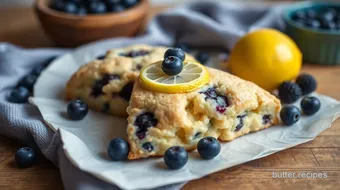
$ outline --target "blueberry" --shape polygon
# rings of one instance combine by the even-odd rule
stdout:
[[[337,11],[336,10],[332,8],[328,8],[321,16],[321,18],[326,20],[329,21],[333,21],[336,17],[337,15]]]
[[[295,21],[299,19],[303,19],[302,20],[306,18],[306,16],[307,16],[305,11],[299,10],[301,11],[297,11],[293,16],[293,20],[295,20]]]
[[[173,46],[179,48],[185,52],[189,52],[190,51],[189,47],[185,44],[184,44],[178,43],[180,44],[176,44]]]
[[[100,1],[91,1],[88,6],[88,12],[94,14],[101,14],[106,12],[107,11],[107,7],[106,7],[105,3],[104,3]]]
[[[119,75],[113,75],[107,74],[103,76],[101,80],[96,81],[93,87],[91,92],[91,96],[98,97],[98,96],[103,94],[102,88],[106,85],[112,80],[116,80],[121,78],[120,77]]]
[[[138,0],[122,0],[121,4],[126,8],[129,8],[135,6],[138,2]]]
[[[242,128],[244,124],[243,123],[243,119],[246,115],[245,113],[244,115],[240,115],[236,117],[239,119],[239,124],[236,126],[234,131],[238,131]]]
[[[310,19],[306,21],[306,25],[309,27],[314,28],[320,28],[321,24],[320,21],[314,19]]]
[[[116,5],[121,4],[122,0],[105,0],[105,3],[109,5]]]
[[[297,77],[296,82],[298,84],[302,91],[302,95],[305,95],[310,93],[316,90],[317,86],[317,82],[315,78],[311,75],[307,74],[302,74]]]
[[[88,108],[87,104],[80,100],[73,100],[68,104],[67,109],[67,113],[69,117],[73,120],[80,120],[84,118],[87,114],[88,112]]]
[[[106,56],[107,55],[99,55],[96,59],[100,60],[104,60]]]
[[[62,0],[54,0],[53,2],[52,0],[51,7],[51,8],[56,10],[59,11],[63,11],[65,6],[65,2]]]
[[[112,5],[108,5],[108,8],[110,12],[114,12],[118,13],[119,12],[123,12],[125,9],[125,7],[121,5],[117,4],[119,5],[114,5],[116,4]]]
[[[266,114],[266,116],[265,114],[262,118],[262,124],[266,125],[267,124],[271,122],[271,115]]]
[[[280,85],[278,89],[278,93],[280,100],[284,103],[292,103],[299,99],[302,95],[302,91],[299,85],[288,81],[285,81]]]
[[[126,84],[123,88],[119,93],[119,96],[123,98],[128,101],[130,100],[134,84],[134,82],[129,82],[131,83]]]
[[[286,106],[281,109],[280,114],[281,119],[284,124],[289,126],[294,124],[295,123],[300,119],[300,115],[301,115],[300,111],[296,106],[290,105],[288,106]]]
[[[209,54],[204,52],[201,52],[197,54],[196,57],[197,60],[204,65],[208,62],[210,58]]]
[[[162,70],[168,75],[176,75],[180,73],[182,71],[183,67],[183,63],[181,59],[177,57],[173,56],[168,56],[170,57],[166,57],[162,63]]]
[[[37,161],[37,155],[35,151],[32,148],[28,147],[22,147],[24,148],[20,148],[15,154],[15,160],[17,164],[20,168],[28,168],[33,166]]]
[[[186,150],[183,147],[175,146],[166,150],[165,154],[164,155],[164,161],[167,166],[171,169],[175,169],[174,170],[182,168],[187,162],[188,160],[188,154]]]
[[[22,87],[20,87],[13,89],[10,93],[8,99],[10,102],[15,103],[25,103],[27,102],[30,95],[30,93],[26,88]]]
[[[226,109],[230,104],[227,97],[220,95],[219,96],[216,92],[216,88],[215,87],[211,87],[206,90],[207,91],[200,92],[198,93],[206,95],[205,96],[205,100],[206,100],[210,99],[215,101],[217,105],[216,107],[216,111],[222,114],[223,113],[227,110]]]
[[[152,152],[154,148],[153,147],[151,143],[149,142],[147,142],[142,145],[143,149],[147,150],[148,152]]]
[[[197,149],[200,155],[203,159],[212,159],[217,156],[220,152],[221,148],[219,141],[216,138],[212,137],[204,137],[198,142]]]
[[[144,139],[146,135],[146,133],[150,127],[154,127],[158,124],[158,120],[156,119],[154,114],[150,112],[146,112],[138,116],[137,117],[134,123],[135,126],[137,126],[136,132],[136,136],[140,139]]]
[[[307,18],[311,19],[315,19],[318,15],[316,11],[312,9],[309,9],[309,11],[308,9],[306,13],[307,17]]]
[[[77,14],[81,16],[83,16],[87,14],[87,10],[85,6],[80,6],[78,9]]]
[[[112,160],[117,161],[119,161],[126,160],[129,152],[129,145],[124,139],[120,138],[115,138],[111,140],[108,146],[108,154]]]
[[[320,107],[321,107],[321,103],[318,98],[311,96],[310,97],[306,97],[302,99],[301,104],[301,108],[304,114],[308,115],[312,115],[319,111]]]
[[[185,60],[185,52],[179,48],[171,48],[167,50],[164,55],[164,59],[171,56],[175,56],[179,58],[183,61]]]
[[[151,51],[143,50],[140,50],[136,51],[131,51],[127,53],[121,53],[120,56],[122,56],[134,58],[136,57],[148,55],[150,52]]]
[[[337,28],[336,23],[332,21],[323,20],[322,22],[321,20],[321,28],[329,30],[332,30]]]
[[[33,90],[33,88],[36,81],[37,80],[37,76],[33,74],[30,74],[26,76],[19,81],[18,86],[20,86],[24,87],[30,91],[31,93]]]
[[[63,11],[67,13],[74,14],[78,12],[78,8],[76,3],[72,2],[65,2],[64,8]]]

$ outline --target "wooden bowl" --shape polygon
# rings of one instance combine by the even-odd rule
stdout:
[[[73,47],[90,42],[111,37],[128,36],[133,36],[137,34],[142,26],[146,17],[149,6],[149,0],[142,0],[135,6],[119,13],[108,13],[104,14],[80,16],[61,12],[54,10],[49,7],[50,0],[37,0],[35,6],[35,10],[42,26],[45,31],[55,42],[59,46]]]

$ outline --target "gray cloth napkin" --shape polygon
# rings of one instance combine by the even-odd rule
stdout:
[[[163,13],[157,16],[150,22],[144,35],[134,38],[117,38],[104,40],[86,47],[87,48],[99,49],[104,46],[108,46],[113,48],[131,44],[141,43],[171,46],[175,43],[181,43],[198,48],[209,48],[226,50],[230,50],[239,38],[250,31],[260,28],[268,27],[282,30],[284,27],[281,17],[281,12],[285,5],[283,4],[270,7],[263,5],[250,6],[234,3],[211,1],[210,2],[190,3]],[[17,139],[31,146],[37,146],[46,157],[59,167],[64,185],[65,189],[85,190],[104,189],[118,189],[116,186],[103,182],[89,174],[81,171],[72,165],[65,156],[62,150],[62,143],[59,134],[54,132],[45,125],[39,112],[33,105],[25,104],[14,104],[7,101],[7,96],[11,89],[16,85],[20,78],[29,73],[34,66],[42,64],[52,57],[61,55],[70,50],[60,49],[25,49],[1,42],[0,47],[0,134],[9,137]],[[180,189],[185,183],[181,183],[159,188],[157,189]]]

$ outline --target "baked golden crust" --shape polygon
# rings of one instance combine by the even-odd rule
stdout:
[[[130,147],[129,159],[135,159],[153,156],[162,156],[167,149],[172,146],[181,146],[188,150],[194,150],[199,139],[206,136],[212,136],[222,141],[230,141],[240,136],[272,126],[279,122],[278,114],[281,108],[280,101],[268,92],[262,89],[253,83],[241,79],[237,77],[219,70],[208,68],[211,78],[210,82],[202,88],[190,93],[176,94],[166,94],[154,92],[143,89],[139,81],[136,82],[127,112],[129,113],[127,130]]]
[[[156,47],[145,45],[134,45],[124,48],[109,50],[103,60],[95,60],[83,66],[75,73],[73,75],[67,84],[66,89],[66,100],[81,99],[87,103],[92,110],[107,112],[117,116],[127,116],[126,110],[129,100],[134,81],[138,76],[141,68],[146,65],[158,61],[163,60],[164,54],[167,49],[166,47]],[[187,59],[194,60],[193,56],[186,55]]]

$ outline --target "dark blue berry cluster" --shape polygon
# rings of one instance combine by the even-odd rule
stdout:
[[[316,90],[317,86],[317,82],[313,76],[308,74],[302,74],[297,77],[295,82],[286,81],[281,84],[278,89],[278,94],[281,102],[288,104],[294,103],[297,100],[304,95],[309,94]],[[284,106],[281,110],[280,115],[282,122],[286,125],[290,126],[299,121],[301,113],[298,107],[293,105]],[[319,111],[321,104],[318,98],[311,96],[307,96],[302,99],[300,104],[302,111],[306,115],[312,115]],[[267,119],[263,117],[263,121],[264,123]]]
[[[134,6],[138,4],[140,0],[53,0],[51,3],[50,7],[55,10],[71,14],[81,15],[94,14],[102,14],[110,12],[121,12]]]
[[[303,10],[296,11],[292,16],[292,19],[297,23],[304,26],[317,29],[334,30],[340,30],[340,10],[336,8],[330,7],[325,7],[318,10],[314,9],[315,8],[310,8]]]
[[[7,100],[13,103],[27,103],[28,99],[28,97],[32,95],[33,93],[33,88],[35,83],[37,79],[41,73],[55,58],[56,57],[52,57],[41,64],[33,68],[30,73],[27,74],[27,75],[20,79],[20,80],[16,86],[10,93]]]
[[[293,103],[297,100],[303,95],[306,95],[316,90],[317,86],[317,83],[315,79],[312,75],[306,74],[302,74],[297,77],[295,84],[294,82],[286,81],[281,84],[278,89],[278,94],[281,101],[288,104]]]

